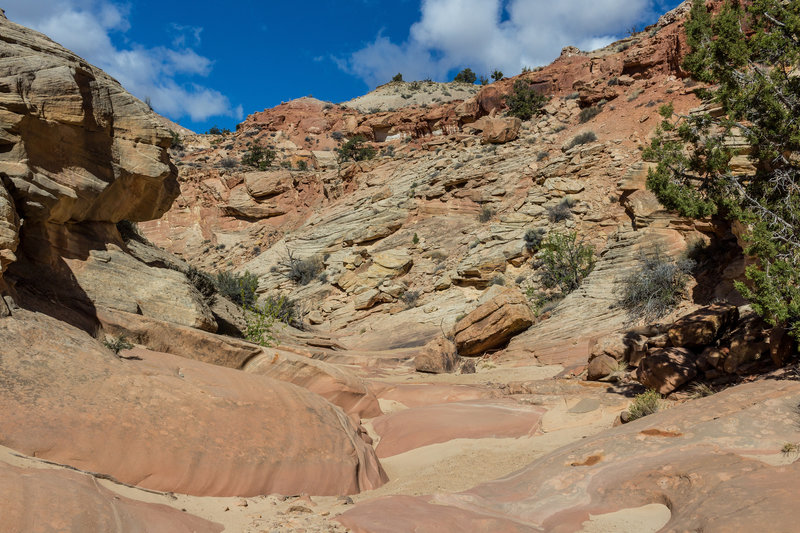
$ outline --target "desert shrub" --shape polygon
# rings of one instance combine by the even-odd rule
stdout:
[[[274,339],[273,330],[276,317],[267,306],[265,303],[246,306],[244,311],[245,325],[244,334],[246,339],[259,345],[265,347],[271,346]]]
[[[600,107],[593,106],[595,107],[588,107],[581,110],[579,114],[579,122],[582,124],[587,122],[596,116],[602,111]]]
[[[655,248],[648,253],[644,253],[640,256],[638,268],[628,276],[622,279],[618,305],[628,310],[631,317],[639,317],[647,321],[652,321],[669,313],[682,299],[691,273],[696,265],[695,261],[688,259],[676,261],[662,252],[659,248]]]
[[[495,212],[491,207],[487,206],[483,206],[478,216],[478,222],[485,223],[491,220],[495,213]]]
[[[532,117],[541,113],[544,106],[548,100],[545,96],[540,94],[528,83],[518,79],[514,84],[512,93],[505,96],[505,102],[508,108],[508,114],[523,120],[528,120]]]
[[[331,136],[334,140],[339,141],[343,139],[344,137],[344,133],[340,131],[332,131]]]
[[[230,169],[236,168],[238,166],[238,162],[234,158],[228,157],[224,157],[226,158],[221,159],[220,164],[223,168]]]
[[[645,392],[635,396],[633,401],[628,409],[629,416],[627,421],[632,421],[654,413],[660,409],[661,403],[661,395],[655,390],[650,389]]]
[[[123,219],[116,223],[116,227],[122,238],[125,242],[133,240],[144,243],[148,241],[143,235],[136,222],[131,222],[133,221]]]
[[[403,77],[401,73],[399,73],[392,77],[392,82],[401,82],[403,81]]]
[[[301,171],[304,171],[308,170],[308,165],[307,161],[303,160],[299,160],[297,164],[297,169]]]
[[[503,72],[497,69],[496,69],[492,72],[491,76],[492,80],[496,82],[501,80],[505,77],[504,76]]]
[[[271,294],[262,298],[259,304],[261,308],[268,311],[276,320],[299,329],[303,328],[301,309],[296,300],[291,299],[283,295],[276,296]]]
[[[244,308],[252,307],[256,300],[256,292],[258,288],[258,280],[257,276],[246,271],[240,275],[233,273],[224,271],[218,273],[215,282],[217,290],[220,294],[229,299],[238,305]]]
[[[536,162],[540,162],[549,157],[549,152],[547,151],[540,151],[536,156]]]
[[[134,348],[134,345],[128,341],[125,335],[121,335],[118,337],[107,339],[103,341],[104,346],[113,352],[117,355],[123,350],[128,350]]]
[[[339,162],[341,163],[350,160],[358,162],[374,158],[377,152],[374,147],[364,144],[366,140],[362,135],[357,135],[346,142],[337,150]]]
[[[531,252],[534,252],[538,250],[545,237],[545,230],[542,228],[529,228],[524,235],[525,248]]]
[[[548,219],[551,223],[555,223],[570,219],[572,218],[572,201],[568,198],[564,198],[562,201],[555,205],[547,207]]]
[[[417,307],[416,306],[421,294],[420,291],[409,291],[404,292],[400,297],[400,299],[405,305],[407,309]]]
[[[303,259],[296,258],[291,251],[287,249],[287,257],[281,261],[284,271],[284,275],[290,280],[300,285],[306,285],[318,277],[323,272],[325,267],[323,260],[320,256],[316,255]]]
[[[241,163],[244,165],[255,167],[261,170],[267,170],[272,164],[277,155],[275,151],[271,149],[260,147],[262,146],[255,146],[242,157]]]
[[[201,295],[208,304],[212,304],[217,291],[217,288],[213,278],[208,274],[192,266],[190,266],[184,274]]]
[[[490,283],[490,285],[496,285],[503,286],[507,283],[506,282],[505,278],[501,275],[498,274],[493,277]]]
[[[543,286],[549,289],[559,289],[562,295],[566,295],[579,287],[582,281],[592,270],[596,262],[593,246],[585,244],[582,240],[578,240],[576,232],[562,233],[551,232],[543,242],[539,254],[541,262],[541,281]]]
[[[567,146],[567,150],[568,150],[574,147],[596,141],[598,136],[592,131],[588,131],[579,134],[574,137]]]
[[[454,79],[455,82],[474,84],[477,80],[477,75],[469,68],[465,68],[456,75]]]
[[[170,129],[169,131],[171,138],[170,148],[179,149],[183,148],[183,144],[182,139],[178,133]]]

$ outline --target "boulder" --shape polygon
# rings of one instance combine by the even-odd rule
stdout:
[[[425,345],[419,353],[414,358],[415,371],[437,374],[455,372],[459,359],[455,344],[450,340],[444,337],[440,337]]]
[[[455,344],[459,355],[464,356],[475,356],[480,355],[488,350],[502,346],[506,343],[515,335],[525,330],[533,324],[535,318],[525,297],[519,290],[509,288],[491,300],[481,305],[458,322],[454,327]]]
[[[280,170],[257,172],[249,172],[244,175],[244,180],[247,191],[251,197],[258,199],[267,198],[281,194],[293,188],[293,178],[291,172],[285,169]]]
[[[769,338],[770,354],[774,364],[779,367],[783,366],[793,357],[797,357],[798,353],[797,341],[791,336],[786,328],[782,327],[774,327],[770,332]]]
[[[604,354],[603,354],[590,358],[587,369],[587,380],[592,381],[598,381],[606,378],[616,371],[619,366],[619,362],[611,356]]]
[[[677,320],[667,332],[670,341],[673,346],[698,347],[711,344],[724,335],[739,319],[739,311],[737,307],[725,305],[713,305],[698,310]]]
[[[120,358],[86,333],[43,315],[21,310],[0,321],[0,343],[4,351],[0,363],[0,411],[0,444],[23,453],[85,470],[110,475],[123,482],[154,490],[204,496],[252,496],[272,493],[340,495],[378,487],[387,479],[373,452],[345,413],[318,395],[290,383],[139,348],[126,352],[127,359]]]
[[[652,350],[642,359],[636,373],[637,380],[646,387],[655,390],[661,394],[668,394],[697,376],[696,356],[687,349],[672,347]]]
[[[165,505],[148,503],[127,498],[100,485],[93,476],[72,471],[47,468],[22,468],[0,462],[0,514],[3,518],[2,531],[33,533],[74,533],[97,532],[119,533],[153,531],[180,533],[219,533],[224,529],[220,524],[216,524]]]
[[[503,144],[517,139],[521,126],[521,119],[514,117],[493,118],[485,117],[477,122],[483,121],[482,138],[484,142],[492,144]]]

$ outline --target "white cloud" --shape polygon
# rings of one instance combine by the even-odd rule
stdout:
[[[547,64],[557,57],[563,47],[570,45],[589,50],[604,46],[638,22],[655,13],[655,0],[561,0],[556,2],[548,0],[422,0],[420,20],[411,26],[408,39],[402,43],[395,43],[379,33],[374,41],[338,63],[341,68],[361,78],[371,86],[386,82],[399,71],[408,79],[432,78],[442,80],[450,70],[468,66],[478,73],[490,74],[496,67],[510,75],[519,73],[522,68]]]
[[[220,92],[198,84],[179,81],[179,77],[209,76],[214,63],[191,48],[200,44],[202,28],[172,24],[171,46],[145,47],[134,43],[118,48],[111,39],[114,32],[125,32],[130,28],[127,8],[107,0],[7,0],[3,6],[9,19],[41,32],[113,76],[131,93],[142,99],[149,98],[155,110],[176,120],[188,116],[192,121],[201,122],[213,116],[229,116],[241,121],[243,115],[241,105],[234,108],[228,98]]]

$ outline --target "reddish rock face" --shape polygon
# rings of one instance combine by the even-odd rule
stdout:
[[[332,495],[354,493],[382,485],[386,478],[371,448],[358,435],[358,431],[343,412],[319,396],[295,385],[170,355],[139,350],[131,360],[118,359],[89,335],[42,315],[20,311],[0,321],[0,343],[4,348],[0,366],[0,410],[7,414],[0,418],[0,443],[17,451],[95,472],[109,474],[124,482],[156,490],[208,496],[248,496],[271,493]]]
[[[172,533],[217,533],[223,530],[222,526],[163,505],[143,503],[123,497],[99,485],[95,479],[89,475],[63,470],[16,467],[0,462],[0,514],[4,518],[0,530],[12,532],[41,533],[77,533],[94,532],[123,533],[141,531]]]

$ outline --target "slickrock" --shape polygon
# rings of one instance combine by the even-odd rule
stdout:
[[[0,321],[0,342],[3,348],[0,406],[5,414],[0,421],[0,443],[25,454],[112,476],[118,480],[152,489],[198,495],[248,496],[267,493],[336,495],[350,494],[380,486],[386,478],[373,452],[344,413],[316,394],[291,384],[182,358],[138,349],[129,353],[132,359],[120,359],[83,332],[42,315],[21,311]]]
[[[669,502],[670,515],[666,524],[661,517],[654,525],[640,524],[635,530],[706,531],[746,531],[763,529],[765,523],[773,531],[793,531],[800,515],[793,504],[800,466],[780,451],[785,444],[800,440],[794,409],[800,398],[800,385],[793,381],[767,381],[743,385],[660,412],[584,439],[543,456],[518,472],[459,494],[440,494],[422,497],[392,497],[361,503],[337,519],[355,531],[385,532],[403,531],[392,525],[404,524],[413,508],[413,531],[442,531],[457,520],[464,520],[475,532],[516,527],[523,531],[576,531],[592,516],[634,509],[650,504]],[[482,526],[481,516],[492,526]],[[500,519],[502,526],[491,523]]]
[[[101,486],[90,475],[64,470],[37,468],[20,468],[0,462],[0,513],[3,518],[1,530],[11,532],[40,533],[70,532],[74,533],[97,532],[120,533],[139,532],[204,533],[218,533],[224,530],[222,526],[163,505],[144,503],[120,496]]]
[[[474,400],[413,408],[382,416],[373,420],[373,426],[380,439],[376,448],[377,457],[384,458],[424,446],[459,438],[478,438],[489,437],[494,438],[530,436],[538,430],[544,409],[518,404],[514,401],[492,400]]]
[[[13,200],[2,182],[0,182],[0,279],[2,279],[2,274],[10,263],[16,260],[15,252],[19,243],[19,221]]]

